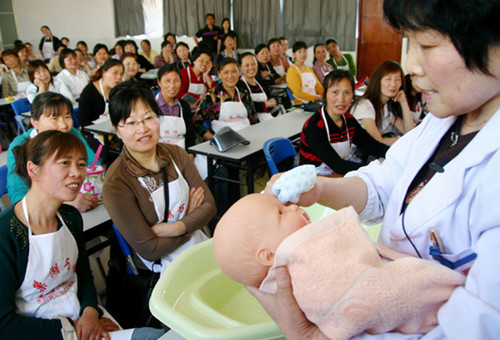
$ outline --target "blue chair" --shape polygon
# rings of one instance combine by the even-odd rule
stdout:
[[[26,132],[26,127],[24,126],[22,113],[29,112],[31,108],[31,104],[27,98],[21,98],[11,103],[12,108],[14,112],[14,117],[16,121],[19,131]]]
[[[294,98],[289,88],[287,86],[286,91],[288,96],[291,104],[293,106],[295,106],[295,103]]]
[[[78,115],[79,111],[79,108],[77,107],[73,109],[72,115],[73,121],[74,121],[73,126],[78,129],[80,127]]]
[[[132,256],[132,252],[129,245],[128,244],[121,234],[117,227],[113,224],[113,229],[116,236],[121,249],[125,257],[127,262],[127,266],[126,270],[127,274],[132,275],[138,275],[139,273]]]
[[[283,171],[289,170],[296,166],[295,161],[294,162],[297,153],[293,145],[289,139],[282,137],[277,137],[267,140],[264,144],[263,149],[267,162],[272,174],[276,174]]]
[[[8,193],[7,188],[7,178],[8,170],[7,165],[4,165],[0,167],[0,197]],[[4,210],[6,208],[5,207],[1,199],[0,200],[0,210]]]

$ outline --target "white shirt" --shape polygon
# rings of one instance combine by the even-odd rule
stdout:
[[[76,101],[72,94],[66,85],[56,77],[53,80],[53,84],[49,84],[49,86],[48,91],[58,93],[66,97],[67,98],[75,105]],[[31,83],[28,87],[26,91],[28,100],[32,103],[34,99],[38,94],[38,88],[35,84]]]
[[[356,104],[351,113],[357,120],[360,125],[364,128],[362,123],[362,119],[373,119],[376,123],[376,113],[374,107],[371,102],[367,99],[361,99],[357,105]],[[383,107],[383,111],[382,124],[379,126],[377,126],[381,135],[392,132],[399,135],[400,133],[394,125],[390,124],[394,116],[392,112],[389,111],[387,103]]]
[[[401,216],[401,207],[408,188],[414,177],[435,151],[441,138],[455,121],[456,117],[439,119],[429,114],[421,124],[398,140],[389,150],[383,163],[373,162],[357,171],[348,173],[346,177],[358,176],[365,182],[368,192],[366,206],[361,214],[362,218],[372,219],[384,216],[384,221],[378,242],[395,250],[415,256],[415,251],[404,234],[402,222],[403,217],[406,231],[423,258],[430,259],[429,250],[430,243],[429,230],[434,227],[441,237],[446,253],[451,256],[471,250],[478,255],[468,274],[465,286],[457,288],[438,312],[439,326],[426,335],[424,339],[494,339],[500,334],[500,272],[497,267],[500,256],[500,210],[498,206],[498,195],[500,191],[500,183],[497,179],[500,166],[500,140],[497,135],[500,128],[500,108],[490,120],[464,149],[444,167],[444,173],[436,173],[407,207],[405,214]],[[370,336],[365,334],[363,338],[391,339],[412,337],[402,335],[388,337],[387,335]]]
[[[74,98],[78,99],[83,89],[89,82],[89,77],[87,73],[77,69],[76,75],[71,74],[67,69],[63,69],[55,78],[63,82],[69,89]]]

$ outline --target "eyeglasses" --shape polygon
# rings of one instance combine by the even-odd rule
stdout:
[[[135,121],[133,120],[128,120],[123,124],[122,125],[118,124],[119,127],[124,128],[130,130],[135,130],[139,127],[142,122],[145,126],[150,127],[154,126],[158,121],[158,117],[155,115],[151,115],[146,117],[142,120]]]

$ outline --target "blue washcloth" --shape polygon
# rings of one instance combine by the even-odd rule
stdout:
[[[284,205],[288,202],[297,203],[301,194],[311,190],[314,186],[316,179],[316,169],[314,165],[302,165],[286,172],[275,182],[272,188],[273,193]]]

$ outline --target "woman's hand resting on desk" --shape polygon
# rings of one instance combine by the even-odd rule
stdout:
[[[264,293],[258,290],[258,288],[246,286],[247,290],[256,297],[272,318],[277,324],[287,339],[327,339],[327,337],[321,332],[317,326],[309,321],[300,309],[292,293],[292,287],[289,274],[286,267],[278,267],[276,273],[277,293],[273,295]]]
[[[71,205],[78,209],[79,212],[85,212],[94,208],[98,203],[96,198],[91,195],[87,194],[79,193],[76,199],[72,201],[68,202],[65,202],[66,204]]]

